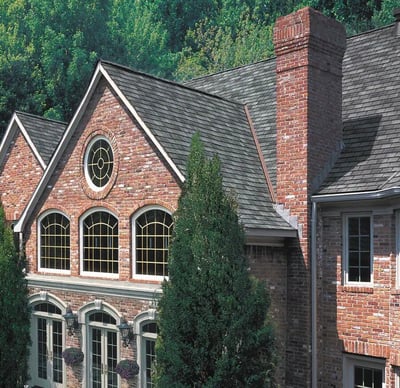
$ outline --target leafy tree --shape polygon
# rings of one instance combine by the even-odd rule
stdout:
[[[250,276],[244,252],[244,233],[238,222],[235,202],[224,192],[218,157],[207,160],[199,135],[194,135],[187,170],[187,177],[176,214],[173,237],[169,255],[169,280],[163,283],[163,295],[159,303],[159,334],[156,347],[156,386],[161,387],[219,387],[223,386],[240,387],[269,387],[272,383],[274,352],[272,327],[266,321],[269,299],[264,285]]]
[[[176,67],[178,56],[172,53],[167,46],[168,42],[167,32],[162,23],[155,20],[154,13],[154,5],[147,1],[139,0],[114,0],[109,23],[110,34],[114,52],[118,62],[151,74],[164,77],[171,77]]]
[[[28,348],[30,340],[30,316],[27,297],[28,294],[26,281],[23,272],[24,263],[20,259],[14,244],[13,234],[10,228],[5,224],[4,211],[0,208],[0,388],[18,387],[22,387],[27,378],[27,368]]]
[[[400,6],[399,1],[397,0],[383,0],[381,5],[381,9],[380,10],[376,9],[372,18],[372,20],[374,27],[379,27],[390,24],[394,22],[393,11],[395,8],[399,8]]]

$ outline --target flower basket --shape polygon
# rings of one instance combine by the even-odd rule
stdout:
[[[121,377],[128,380],[131,379],[136,376],[139,372],[139,366],[136,361],[125,359],[126,360],[121,360],[117,365],[115,370]]]
[[[80,348],[68,348],[63,351],[62,356],[64,360],[67,365],[75,365],[79,364],[83,361],[84,357],[84,355]]]

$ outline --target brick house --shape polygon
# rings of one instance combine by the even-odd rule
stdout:
[[[346,39],[342,25],[307,7],[290,15],[278,19],[274,30],[275,58],[179,84],[149,76],[109,62],[99,61],[83,99],[70,123],[57,122],[19,112],[14,113],[0,147],[0,184],[2,205],[27,257],[27,276],[32,310],[31,385],[43,387],[150,387],[156,328],[155,304],[162,280],[167,274],[168,241],[173,227],[173,218],[185,174],[185,166],[192,134],[199,130],[208,155],[219,154],[225,187],[236,195],[240,219],[244,227],[251,273],[266,281],[272,297],[271,314],[276,325],[279,360],[276,380],[284,387],[400,387],[400,312],[400,264],[398,260],[400,220],[400,162],[395,131],[400,128],[400,23]],[[115,372],[116,363],[125,358],[136,359],[140,367],[139,375],[131,381],[122,380]],[[83,363],[69,367],[61,357],[62,350],[78,346],[85,355]],[[135,335],[124,342],[118,326],[127,323]],[[73,313],[75,324],[68,329],[65,315]]]

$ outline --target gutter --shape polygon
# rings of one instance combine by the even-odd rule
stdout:
[[[312,367],[311,365],[312,379],[312,388],[318,388],[318,348],[317,343],[318,339],[317,330],[317,261],[317,203],[323,203],[346,202],[355,201],[374,200],[387,199],[393,197],[400,196],[400,187],[393,187],[388,189],[370,191],[368,192],[355,192],[335,194],[319,195],[315,195],[311,196],[312,207],[311,220],[311,332],[311,347],[312,353],[311,357]]]

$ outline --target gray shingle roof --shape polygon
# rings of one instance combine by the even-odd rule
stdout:
[[[394,35],[393,25],[384,28],[355,36],[348,39],[343,66],[343,110],[344,132],[344,148],[340,156],[320,190],[319,194],[326,194],[369,191],[385,189],[400,185],[400,157],[400,37]]]
[[[33,143],[40,155],[46,165],[48,164],[67,127],[66,123],[48,119],[30,114],[20,112],[16,112],[17,116],[26,130]]]
[[[251,115],[272,183],[276,186],[276,87],[275,58],[268,60],[256,63],[188,81],[187,85],[230,99],[235,100],[248,105]]]
[[[275,211],[271,203],[254,141],[252,137],[243,104],[174,83],[148,76],[114,64],[102,62],[104,68],[153,134],[180,170],[184,173],[192,135],[197,131],[200,132],[206,151],[210,155],[217,154],[221,161],[224,184],[228,191],[232,191],[237,198],[241,220],[246,228],[292,229]]]

